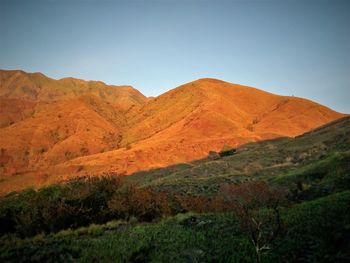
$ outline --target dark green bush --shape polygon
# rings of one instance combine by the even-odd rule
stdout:
[[[118,189],[121,184],[119,178],[111,177],[93,178],[85,178],[70,182],[66,184],[50,186],[37,191],[30,189],[22,192],[9,195],[0,199],[0,233],[16,233],[22,236],[28,236],[43,232],[55,232],[62,229],[69,228],[73,228],[94,223],[102,223],[111,219],[111,214],[108,209],[107,203]]]

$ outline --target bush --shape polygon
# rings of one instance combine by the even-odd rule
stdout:
[[[144,221],[149,222],[164,215],[170,214],[170,210],[166,193],[157,193],[153,191],[149,188],[140,189],[135,186],[131,184],[119,191],[117,191],[108,203],[108,208],[112,211],[114,218],[120,218],[128,220],[132,217],[136,217],[140,221]]]
[[[235,154],[236,153],[236,149],[232,147],[225,145],[221,151],[219,152],[219,156],[222,157],[230,156]]]
[[[108,221],[112,218],[108,209],[107,204],[114,193],[121,185],[119,178],[107,176],[107,177],[86,178],[73,181],[63,185],[56,185],[44,188],[37,191],[31,189],[4,197],[0,199],[0,234],[11,233],[16,233],[21,236],[29,236],[44,232],[56,232],[62,229],[69,228],[74,228],[92,223],[100,223]]]

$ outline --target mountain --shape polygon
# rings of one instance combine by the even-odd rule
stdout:
[[[207,156],[209,151],[218,151],[226,145],[236,147],[245,143],[287,136],[294,137],[345,115],[311,101],[300,98],[276,95],[253,88],[213,79],[200,79],[183,85],[154,98],[147,98],[130,86],[110,86],[98,81],[86,81],[70,78],[55,80],[47,77],[40,73],[26,73],[22,71],[0,71],[0,103],[1,107],[0,130],[0,160],[1,184],[9,189],[54,182],[77,176],[94,175],[111,172],[122,174],[128,174],[141,170],[187,162]]]
[[[129,173],[154,167],[160,167],[172,164],[186,162],[206,156],[209,151],[219,151],[225,144],[235,147],[248,142],[286,136],[296,136],[337,118],[344,116],[325,107],[310,101],[298,98],[279,96],[251,88],[211,79],[201,79],[179,87],[151,100],[136,112],[129,116],[130,131],[122,137],[122,145],[131,145],[131,149],[120,149],[97,155],[74,159],[55,168],[60,170],[60,174],[66,174],[69,169],[83,167],[87,171],[99,174],[104,172],[113,171],[119,173]]]

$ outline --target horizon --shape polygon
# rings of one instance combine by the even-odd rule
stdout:
[[[21,71],[27,74],[42,74],[46,77],[54,80],[57,81],[68,78],[72,78],[75,79],[90,82],[88,81],[97,82],[101,82],[106,85],[109,86],[117,86],[115,87],[124,86],[129,86],[138,91],[147,98],[155,98],[160,96],[167,92],[175,89],[183,85],[185,85],[191,83],[195,81],[209,79],[220,81],[221,81],[232,84],[260,90],[266,92],[276,95],[280,96],[295,97],[312,101],[316,103],[329,108],[332,110],[336,111],[337,110],[331,108],[326,105],[320,104],[319,102],[312,100],[308,98],[295,96],[296,95],[283,95],[275,93],[270,92],[259,88],[260,87],[255,87],[238,83],[235,83],[220,79],[208,77],[198,78],[200,79],[195,79],[185,83],[183,83],[178,86],[171,88],[167,90],[162,93],[155,96],[148,96],[145,94],[140,90],[138,88],[128,84],[113,84],[107,83],[101,80],[91,79],[85,79],[77,78],[73,76],[68,77],[70,76],[59,78],[54,78],[45,74],[41,72],[30,72],[19,69],[1,69],[0,67],[0,72],[1,70],[8,71]],[[340,112],[338,113],[349,114],[345,112],[344,112]]]
[[[87,80],[101,81],[109,85],[130,85],[148,97],[155,97],[182,84],[203,78],[214,78],[228,82],[257,88],[274,94],[306,98],[343,113],[350,113],[350,106],[348,102],[350,95],[350,37],[348,33],[350,2],[346,1],[221,1],[217,2],[203,1],[152,1],[150,5],[141,1],[76,1],[72,2],[66,1],[5,1],[0,2],[0,35],[5,36],[4,40],[0,41],[0,68],[7,70],[22,70],[28,72],[39,72],[51,78],[57,79],[72,77]]]

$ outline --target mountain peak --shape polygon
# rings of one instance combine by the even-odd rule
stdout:
[[[198,79],[192,82],[209,83],[228,83],[224,81],[219,79],[213,78],[202,78]]]

